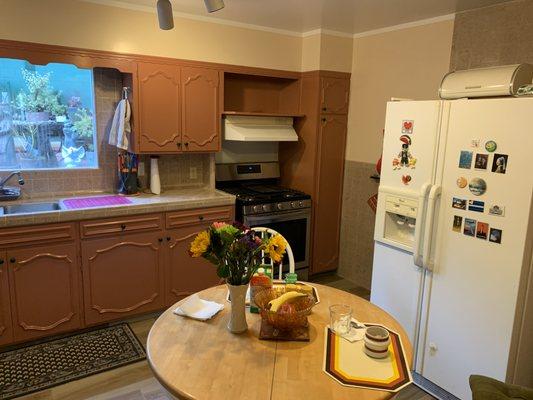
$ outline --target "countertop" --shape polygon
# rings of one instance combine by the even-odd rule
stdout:
[[[231,205],[235,205],[235,196],[215,189],[202,187],[164,191],[160,195],[144,194],[128,197],[132,204],[76,209],[65,209],[61,201],[70,198],[84,198],[92,196],[110,195],[110,193],[87,194],[67,197],[51,197],[20,201],[0,202],[0,207],[9,205],[50,202],[58,202],[62,208],[58,210],[41,212],[10,214],[0,216],[0,228],[17,226],[74,221],[89,219],[162,212],[198,208],[202,208]]]

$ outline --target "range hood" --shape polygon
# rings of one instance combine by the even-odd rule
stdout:
[[[293,127],[293,117],[249,116],[226,115],[224,121],[224,139],[228,141],[272,142],[289,141],[298,141],[298,137]]]

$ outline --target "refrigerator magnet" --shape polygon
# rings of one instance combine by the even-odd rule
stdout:
[[[492,228],[490,229],[489,240],[490,242],[500,244],[502,239],[502,230],[500,229]]]
[[[480,143],[480,140],[478,139],[472,139],[471,142],[471,147],[474,148],[478,148]]]
[[[498,205],[494,204],[495,205],[491,205],[488,210],[489,215],[497,216],[501,216],[502,218],[505,214],[505,206]]]
[[[402,177],[402,181],[404,185],[408,185],[412,179],[413,178],[409,175],[403,175]]]
[[[492,166],[492,172],[504,174],[506,173],[506,171],[508,160],[508,155],[495,153],[494,156]]]
[[[416,158],[413,157],[410,151],[410,146],[412,142],[410,137],[407,135],[402,135],[399,139],[401,143],[401,149],[397,156],[392,159],[393,170],[397,170],[403,167],[408,167],[414,170],[416,163]]]
[[[476,154],[474,165],[475,170],[476,169],[485,170],[487,169],[488,161],[488,155],[486,154]]]
[[[461,232],[463,218],[460,216],[456,216],[458,215],[454,216],[452,230],[456,232]]]
[[[452,201],[452,207],[456,209],[466,210],[466,200],[464,199],[456,198],[454,197]]]
[[[472,219],[466,218],[465,219],[463,233],[468,236],[475,236],[476,228],[476,223],[477,221]]]
[[[482,222],[478,222],[477,225],[476,233],[476,237],[480,239],[486,240],[488,235],[489,225],[486,223]]]
[[[401,129],[402,134],[412,134],[413,132],[414,124],[414,120],[403,120],[402,123],[402,131]]]
[[[469,200],[468,203],[468,210],[470,211],[479,212],[483,213],[484,211],[485,203],[481,201],[475,200]]]
[[[471,193],[477,196],[483,195],[486,191],[487,187],[485,180],[484,180],[480,178],[474,178],[470,181],[469,185],[469,189]]]
[[[486,151],[490,152],[490,153],[494,152],[497,148],[497,145],[495,141],[491,140],[490,140],[485,143],[485,147]]]
[[[460,155],[459,164],[459,168],[468,169],[470,169],[472,164],[473,152],[469,151],[461,151]]]
[[[465,177],[459,177],[456,181],[456,183],[459,188],[465,188],[468,182],[467,181]]]

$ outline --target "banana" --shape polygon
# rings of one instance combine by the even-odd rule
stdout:
[[[285,303],[287,302],[291,302],[297,298],[304,296],[306,296],[307,295],[302,293],[291,291],[285,293],[281,296],[277,298],[270,301],[269,303],[270,307],[270,311],[277,312],[280,306]]]

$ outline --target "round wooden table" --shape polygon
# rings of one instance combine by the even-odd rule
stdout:
[[[200,298],[225,304],[225,308],[211,320],[203,322],[172,314],[177,304],[161,314],[150,331],[147,343],[147,355],[148,361],[157,379],[171,394],[179,399],[244,399],[248,400],[283,399],[333,399],[344,400],[389,399],[393,393],[381,391],[348,387],[343,386],[323,372],[324,328],[329,322],[329,305],[341,303],[351,305],[354,317],[360,321],[384,324],[401,335],[407,359],[412,361],[412,346],[403,328],[387,313],[364,299],[343,291],[313,283],[320,295],[320,303],[315,306],[309,318],[310,326],[310,342],[281,342],[259,340],[260,316],[246,311],[249,330],[242,334],[231,334],[226,327],[230,305],[226,301],[227,287],[222,285],[199,292]]]

